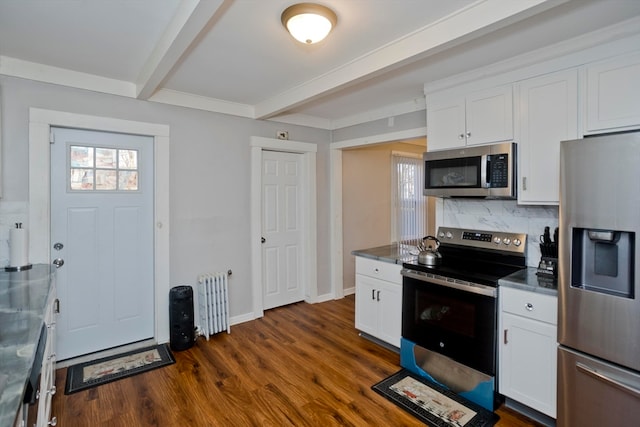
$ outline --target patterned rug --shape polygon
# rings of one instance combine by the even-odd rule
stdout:
[[[499,420],[499,416],[474,403],[469,401],[450,391],[414,374],[407,370],[403,369],[395,374],[374,385],[372,389],[414,416],[429,426],[440,427],[488,427],[493,426]]]
[[[74,365],[68,368],[64,394],[70,394],[114,381],[175,363],[175,360],[167,344],[163,344],[146,348]]]

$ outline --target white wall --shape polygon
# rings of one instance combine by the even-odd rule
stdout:
[[[0,202],[0,267],[8,264],[8,231],[14,222],[23,222],[28,229],[28,124],[30,107],[170,125],[171,134],[170,161],[170,211],[171,217],[170,256],[170,285],[195,284],[198,273],[232,270],[230,297],[231,317],[237,317],[252,313],[251,279],[249,266],[250,136],[274,137],[276,130],[288,130],[290,139],[318,144],[317,163],[317,205],[329,206],[328,185],[328,157],[329,131],[248,119],[131,99],[4,76],[0,76],[2,127],[2,174],[3,190]],[[328,230],[329,213],[318,209],[318,295],[330,293]]]

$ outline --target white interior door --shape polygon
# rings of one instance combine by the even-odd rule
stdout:
[[[301,281],[302,275],[300,263],[302,235],[301,193],[302,183],[302,155],[291,153],[263,151],[262,184],[262,224],[263,248],[262,252],[263,284],[263,308],[268,309],[304,300],[304,288]]]
[[[58,359],[62,360],[150,338],[154,336],[153,181],[153,137],[61,128],[52,128],[51,163],[51,237],[53,257],[64,259],[64,266],[57,271],[58,292],[61,306],[57,329],[58,343]]]

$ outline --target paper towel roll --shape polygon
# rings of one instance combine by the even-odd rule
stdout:
[[[10,267],[23,267],[28,265],[28,234],[26,229],[20,228],[12,228],[10,231]]]

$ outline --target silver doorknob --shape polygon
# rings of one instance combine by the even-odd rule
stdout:
[[[61,251],[59,250],[63,249],[64,245],[62,243],[58,242],[54,244],[53,247],[56,251]]]
[[[58,258],[54,260],[53,263],[57,268],[59,268],[64,265],[64,260],[62,258]]]

